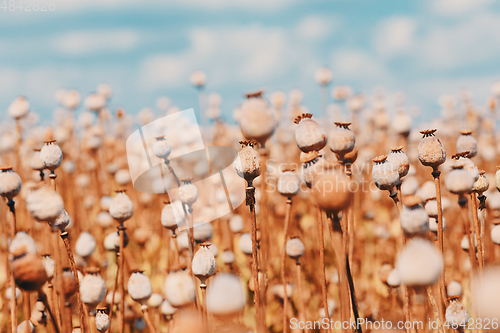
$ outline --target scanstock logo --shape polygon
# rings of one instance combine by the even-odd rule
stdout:
[[[178,186],[173,173],[180,179],[190,179],[197,188],[198,192],[198,200],[192,205],[194,226],[215,220],[231,212],[245,201],[245,181],[237,175],[234,165],[238,153],[235,148],[224,146],[205,146],[200,128],[197,123],[196,117],[193,109],[188,109],[183,111],[164,116],[142,127],[131,134],[127,140],[126,145],[128,164],[134,188],[139,192],[148,193],[167,193],[176,208],[182,207],[178,201]],[[167,160],[160,159],[154,153],[153,148],[156,138],[163,136],[172,148]],[[173,209],[180,231],[189,228],[185,220],[183,209]]]

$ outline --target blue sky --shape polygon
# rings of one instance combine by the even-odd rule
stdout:
[[[441,94],[454,94],[464,87],[472,90],[475,103],[484,104],[492,84],[500,78],[500,3],[493,0],[424,0],[420,1],[356,0],[312,1],[284,0],[171,0],[167,1],[89,0],[36,0],[38,4],[53,4],[55,11],[35,12],[0,10],[0,109],[5,111],[12,100],[19,94],[27,96],[35,110],[46,120],[57,105],[54,95],[57,88],[73,88],[85,95],[95,90],[98,83],[109,83],[114,91],[111,107],[122,106],[130,113],[136,113],[143,107],[153,107],[158,96],[168,96],[173,104],[185,109],[198,106],[196,90],[189,85],[189,75],[194,70],[201,69],[208,75],[207,90],[218,92],[223,98],[222,111],[229,119],[233,109],[242,101],[242,92],[263,87],[269,92],[280,89],[286,92],[298,87],[304,92],[304,103],[313,113],[319,111],[319,89],[313,78],[316,69],[325,65],[332,70],[335,84],[352,86],[355,92],[371,92],[375,86],[383,86],[389,96],[398,91],[405,92],[408,105],[417,105],[421,111],[421,120],[429,119],[439,112],[437,100]]]

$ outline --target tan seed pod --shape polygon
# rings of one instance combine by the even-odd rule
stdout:
[[[433,134],[437,131],[434,128],[429,130],[424,130],[419,132],[424,135],[419,144],[418,149],[418,156],[421,163],[425,166],[430,166],[436,168],[440,165],[444,163],[446,159],[446,152],[444,147],[440,140]]]

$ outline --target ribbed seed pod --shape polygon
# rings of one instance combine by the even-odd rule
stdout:
[[[350,188],[350,179],[342,172],[336,168],[335,169],[329,170],[323,175],[319,177],[314,181],[313,192],[314,197],[319,207],[328,213],[337,214],[344,209],[350,206],[353,199],[353,193]]]
[[[448,190],[449,191],[454,194],[461,195],[468,193],[472,190],[474,184],[474,180],[468,171],[463,168],[463,164],[457,163],[448,174],[445,179],[445,185]]]
[[[278,179],[277,185],[277,189],[280,194],[286,197],[292,197],[299,193],[300,189],[300,181],[293,171],[284,171]]]
[[[22,184],[21,179],[17,173],[10,167],[0,167],[0,195],[6,199],[11,200],[21,192],[21,188]]]
[[[183,203],[189,206],[193,205],[197,200],[198,196],[198,190],[196,186],[191,181],[191,179],[184,179],[180,182],[182,182],[181,186],[179,187],[178,194],[179,200]]]
[[[392,191],[394,187],[400,183],[400,179],[399,174],[396,167],[391,163],[387,161],[387,155],[384,155],[374,158],[373,160],[375,164],[372,169],[372,174],[375,184],[379,189],[384,190]]]
[[[195,254],[192,261],[192,269],[193,273],[196,277],[200,279],[201,283],[201,287],[206,287],[206,280],[210,277],[215,273],[216,263],[215,258],[213,254],[209,249],[210,243],[202,243],[199,250]]]
[[[291,257],[293,259],[297,259],[304,255],[305,249],[305,248],[301,240],[297,237],[292,237],[294,238],[289,239],[286,244],[286,251],[287,255]]]
[[[245,94],[247,98],[241,105],[239,122],[243,135],[248,139],[257,141],[262,145],[264,145],[268,138],[271,137],[275,130],[277,123],[274,113],[274,111],[262,96],[263,91],[259,91]]]
[[[326,134],[323,128],[319,123],[312,119],[313,114],[309,113],[304,113],[296,118],[294,121],[297,126],[295,130],[295,137],[296,143],[300,150],[304,152],[315,151],[320,150],[324,148],[327,142]]]
[[[446,321],[450,326],[452,328],[460,332],[464,332],[464,330],[467,326],[469,321],[469,316],[467,311],[463,304],[456,300],[451,300],[450,303],[446,309],[446,313],[445,317]]]
[[[255,143],[251,141],[241,141],[242,148],[238,151],[238,155],[236,159],[234,164],[236,171],[239,176],[247,181],[252,181],[259,176],[261,171],[260,158],[260,154],[253,148]]]
[[[398,147],[392,148],[390,153],[387,156],[387,161],[392,164],[396,167],[399,174],[400,179],[404,177],[408,174],[410,166],[410,162],[408,156],[403,152],[403,148],[404,147],[400,146]]]
[[[225,316],[242,312],[245,306],[245,296],[243,292],[239,278],[232,274],[222,273],[214,277],[207,289],[206,301],[207,307],[207,311],[216,316]]]
[[[472,131],[470,130],[461,130],[460,132],[461,134],[458,139],[456,144],[457,152],[459,153],[468,152],[467,157],[471,158],[477,155],[478,149],[477,145],[477,141],[472,135]]]
[[[99,303],[103,301],[106,295],[106,287],[105,282],[99,273],[100,269],[95,267],[87,269],[87,273],[81,281],[80,286],[80,293],[82,302],[84,303],[92,309],[94,309]]]
[[[328,143],[331,151],[338,155],[341,161],[345,155],[353,150],[355,146],[355,136],[353,132],[349,128],[350,123],[346,122],[335,122],[336,127],[333,129],[328,138]]]
[[[139,270],[134,270],[131,275],[128,281],[127,288],[128,286],[128,292],[131,298],[135,301],[143,305],[146,304],[147,300],[151,297],[152,293],[152,288],[151,283],[148,277],[142,273],[144,272]]]
[[[39,221],[42,221],[52,223],[60,216],[64,208],[63,200],[59,194],[58,194],[48,186],[40,186],[36,188],[27,196],[26,201],[27,208],[30,213],[33,217]]]
[[[398,255],[396,262],[396,267],[401,277],[402,283],[413,287],[433,285],[438,279],[443,269],[443,258],[431,242],[419,238],[415,238],[410,240]]]
[[[177,307],[182,307],[190,304],[195,301],[195,296],[196,290],[194,281],[186,270],[184,270],[185,266],[183,267],[177,267],[172,270],[166,277],[164,283],[164,290],[166,299],[172,306]]]
[[[446,159],[446,152],[442,143],[434,134],[436,131],[434,128],[429,130],[424,130],[419,132],[424,135],[419,144],[418,149],[418,156],[421,163],[425,166],[429,166],[435,168],[444,163]]]
[[[417,236],[424,237],[428,230],[428,215],[425,209],[420,205],[421,201],[421,198],[417,196],[411,196],[404,199],[405,205],[402,209],[400,217],[401,225],[404,231],[407,236],[412,237]]]
[[[110,215],[120,223],[124,222],[132,217],[134,211],[132,202],[123,189],[122,191],[115,191],[118,192],[111,203],[109,211]]]
[[[153,151],[155,155],[159,158],[166,160],[170,154],[171,152],[171,147],[167,140],[166,140],[164,136],[159,137],[155,138],[155,142],[153,146]]]
[[[174,231],[185,222],[185,218],[186,218],[184,210],[181,201],[177,200],[172,202],[166,201],[161,213],[161,223],[164,227]]]
[[[40,158],[43,163],[47,169],[53,171],[59,167],[62,163],[63,159],[63,154],[59,146],[55,142],[57,141],[54,140],[50,141],[46,141],[40,152]]]

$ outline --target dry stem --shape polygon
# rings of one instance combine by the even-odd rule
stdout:
[[[321,272],[322,295],[324,308],[326,317],[329,317],[329,313],[327,295],[327,287],[325,267],[324,241],[324,234],[322,217],[322,213],[320,208],[318,206],[318,222],[317,220],[319,235],[319,245]],[[340,283],[340,278],[339,281]],[[331,327],[330,330],[331,332]]]
[[[288,297],[287,293],[286,274],[286,245],[290,219],[290,213],[291,209],[292,201],[291,197],[289,197],[286,202],[285,222],[284,231],[282,251],[282,258],[281,277],[284,290],[283,307],[283,332],[286,333],[287,331],[287,317]]]
[[[251,222],[252,252],[252,271],[254,282],[254,300],[256,311],[256,331],[261,333],[260,316],[260,293],[258,273],[258,266],[257,243],[257,229],[256,225],[255,202],[255,188],[252,182],[248,180],[246,191],[246,204],[249,206],[251,218]]]

